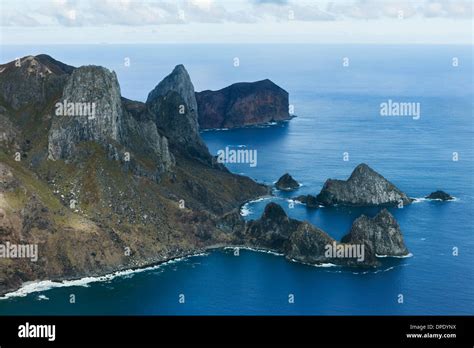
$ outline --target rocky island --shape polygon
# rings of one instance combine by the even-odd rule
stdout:
[[[281,207],[275,203],[269,203],[260,219],[248,222],[242,232],[237,233],[238,238],[236,242],[242,242],[247,246],[259,248],[264,248],[284,254],[286,258],[304,263],[316,265],[329,263],[337,265],[350,266],[376,267],[380,264],[376,256],[408,256],[408,251],[404,243],[401,231],[394,217],[385,209],[371,219],[363,215],[355,220],[349,233],[338,243],[325,232],[309,223],[289,218]],[[346,255],[339,257],[333,253],[329,256],[328,251],[332,249],[342,249],[357,250],[354,248],[363,246],[363,254],[361,258],[353,254],[351,258]]]
[[[446,201],[449,201],[454,199],[452,196],[445,192],[440,190],[433,192],[424,198],[434,200]]]
[[[285,121],[290,119],[289,108],[289,93],[269,80],[265,80],[249,83],[236,83],[217,91],[212,91],[208,90],[196,93],[196,98],[198,107],[199,123],[201,129],[213,129],[232,128],[263,124],[272,122]]]
[[[377,266],[377,262],[370,250],[388,255],[398,255],[404,251],[401,233],[387,211],[373,223],[362,220],[349,240],[361,244],[376,243],[361,260],[339,258],[327,255],[328,248],[352,250],[349,242],[336,242],[323,231],[307,223],[288,218],[280,206],[270,204],[258,221],[245,222],[238,212],[241,205],[250,200],[269,194],[272,189],[247,177],[231,173],[210,154],[199,133],[200,109],[191,80],[184,66],[179,65],[150,92],[145,103],[122,98],[116,74],[101,66],[72,67],[45,55],[25,57],[0,66],[0,245],[37,246],[37,259],[0,257],[0,295],[17,289],[28,281],[51,280],[55,281],[102,275],[120,270],[141,267],[223,246],[245,246],[271,249],[285,254],[288,259],[314,264],[329,262],[349,266]],[[328,184],[318,197],[327,203],[347,202],[347,194],[361,195],[362,202],[392,202],[407,198],[364,166],[354,172],[346,188],[343,183]],[[372,196],[356,190],[352,183],[366,185],[374,182],[389,192],[372,192]],[[249,99],[232,98],[235,111],[248,102],[250,111],[257,107]],[[286,118],[287,95],[282,94],[277,114]]]
[[[317,196],[317,201],[326,206],[340,205],[357,206],[381,206],[408,205],[413,201],[409,197],[381,175],[364,163],[358,165],[347,180],[328,179],[323,186],[322,190]]]
[[[275,184],[275,187],[280,190],[285,191],[291,191],[297,189],[300,185],[290,174],[286,173],[280,177]]]

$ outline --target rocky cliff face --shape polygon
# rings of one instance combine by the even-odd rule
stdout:
[[[55,114],[49,136],[48,155],[49,159],[70,159],[73,155],[76,144],[87,141],[93,141],[106,146],[112,142],[120,143],[123,136],[122,126],[123,114],[120,89],[116,75],[105,68],[96,66],[86,66],[75,69],[65,85],[61,99],[56,104],[54,110]]]
[[[290,119],[289,110],[288,93],[268,79],[251,83],[237,83],[217,91],[204,91],[196,93],[196,96],[199,113],[199,123],[202,129],[225,128],[229,128],[240,127]]]
[[[155,122],[158,128],[167,135],[171,145],[177,149],[184,150],[187,155],[209,162],[213,162],[207,148],[199,134],[198,113],[198,109],[193,85],[187,72],[183,65],[177,65],[171,74],[164,78],[149,94],[146,102],[146,106],[150,113],[155,115]]]
[[[124,151],[132,154],[126,165],[136,173],[147,176],[155,180],[159,181],[163,173],[172,173],[175,162],[175,157],[171,152],[167,136],[162,133],[160,133],[156,125],[154,115],[148,113],[145,104],[138,102],[122,98],[123,120],[123,129],[122,142],[123,148],[122,153],[115,153],[115,159],[122,159]],[[147,167],[140,162],[140,158],[144,159],[144,154],[155,165]]]
[[[336,205],[365,206],[390,205],[398,205],[401,203],[405,205],[409,204],[413,201],[405,194],[394,185],[372,169],[367,164],[360,164],[354,170],[348,180],[342,180],[328,179],[325,183],[321,191],[317,196],[317,200],[322,204],[327,206]]]
[[[405,256],[409,253],[405,245],[401,231],[397,222],[387,209],[384,209],[371,219],[364,215],[361,216],[355,220],[348,235],[347,235],[342,238],[342,242],[347,243],[365,243],[368,254],[383,256]]]

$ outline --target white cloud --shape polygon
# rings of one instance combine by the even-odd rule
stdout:
[[[468,0],[313,0],[113,0],[0,0],[2,43],[31,42],[102,42],[241,42],[309,42],[410,43],[472,43],[472,2]]]
[[[120,25],[140,26],[185,23],[220,23],[224,22],[245,23],[272,21],[281,22],[289,19],[297,21],[317,21],[359,19],[365,20],[400,17],[407,18],[415,17],[472,19],[472,2],[468,0],[368,0],[319,1],[283,0],[236,0],[232,1],[202,0],[45,0],[29,3],[18,0],[3,0],[3,12],[1,26],[38,26],[42,25],[77,26]]]

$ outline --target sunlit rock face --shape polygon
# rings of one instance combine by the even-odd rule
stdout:
[[[48,155],[50,159],[70,159],[77,144],[86,141],[93,141],[103,145],[108,145],[111,141],[120,143],[122,139],[122,130],[123,114],[119,84],[115,73],[105,68],[96,66],[86,66],[75,69],[65,85],[61,99],[55,104],[53,123],[49,133]]]

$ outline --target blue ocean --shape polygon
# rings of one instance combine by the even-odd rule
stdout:
[[[269,201],[280,203],[292,218],[310,221],[338,240],[348,232],[353,221],[362,214],[373,216],[379,209],[333,207],[311,210],[300,204],[292,204],[290,199],[301,194],[317,194],[327,178],[346,179],[358,163],[366,163],[417,201],[411,205],[390,210],[399,222],[407,247],[413,256],[406,258],[382,258],[382,267],[373,270],[332,267],[315,267],[287,261],[282,256],[242,249],[237,257],[232,250],[219,250],[135,272],[124,272],[116,276],[72,282],[60,287],[36,286],[36,291],[0,300],[0,314],[132,315],[255,315],[472,315],[474,311],[474,179],[473,54],[472,46],[390,45],[136,45],[103,45],[86,46],[72,45],[40,46],[3,46],[0,58],[3,63],[25,55],[47,53],[56,59],[75,66],[91,64],[105,66],[117,72],[123,97],[144,101],[149,91],[178,64],[185,64],[196,90],[219,89],[236,82],[269,79],[288,91],[296,117],[287,123],[241,129],[204,131],[202,135],[212,154],[226,147],[244,147],[258,151],[257,165],[237,164],[228,165],[229,169],[270,185],[287,172],[303,185],[292,194],[275,191],[274,195],[245,205],[242,210],[246,219],[258,218]],[[388,101],[420,103],[420,117],[381,117],[380,104]],[[457,199],[449,202],[429,201],[421,198],[438,189],[446,191]],[[70,294],[75,294],[75,303],[70,303]]]

